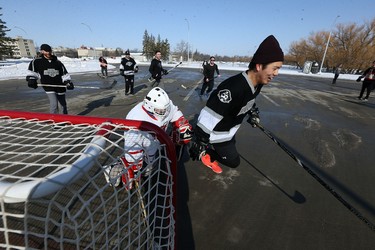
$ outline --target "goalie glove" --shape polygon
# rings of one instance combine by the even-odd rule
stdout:
[[[124,70],[120,69],[120,74],[121,76],[125,76]]]
[[[138,73],[139,69],[137,65],[134,69],[134,73]]]
[[[193,161],[198,160],[200,160],[201,157],[205,152],[208,146],[209,140],[209,135],[202,130],[199,126],[196,126],[195,130],[194,131],[194,136],[191,147],[190,146],[189,152],[190,156]]]
[[[256,127],[257,127],[260,122],[259,111],[259,109],[257,107],[253,106],[248,113],[249,115],[249,117],[247,121],[251,126],[255,128]]]
[[[360,82],[362,78],[362,76],[361,76],[357,78],[356,82]]]
[[[137,173],[141,168],[143,164],[143,160],[142,159],[136,163],[134,162],[129,162],[124,158],[126,157],[122,157],[118,159],[117,158],[116,162],[108,166],[105,166],[105,177],[108,184],[109,182],[112,186],[117,187],[122,183],[125,186],[126,190],[131,190],[133,186],[134,177],[135,177]]]
[[[163,70],[163,73],[164,75],[168,75],[169,72],[167,70]]]
[[[191,141],[192,137],[192,127],[189,123],[187,119],[185,119],[182,115],[175,123],[174,121],[174,126],[172,134],[172,140],[175,144],[182,145],[188,144]]]

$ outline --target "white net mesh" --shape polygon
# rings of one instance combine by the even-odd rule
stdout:
[[[124,177],[128,175],[129,167],[120,164],[116,174],[112,176],[119,185],[109,181],[108,169],[127,153],[124,149],[124,130],[140,131],[137,127],[127,125],[127,120],[115,125],[106,123],[99,125],[60,123],[49,121],[29,120],[5,117],[0,117],[0,216],[0,248],[9,249],[168,249],[174,249],[175,225],[173,199],[173,175],[171,169],[171,160],[165,143],[161,140],[154,157],[145,160],[142,166],[134,172],[134,179],[130,182]],[[135,142],[133,147],[138,150],[144,146]],[[153,130],[142,132],[151,134],[159,139]],[[125,150],[133,150],[128,145]]]

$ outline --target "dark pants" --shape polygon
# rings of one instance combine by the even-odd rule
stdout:
[[[234,137],[229,141],[221,143],[217,143],[211,144],[213,148],[210,148],[205,151],[210,155],[212,161],[216,160],[221,163],[231,168],[235,168],[239,166],[240,162],[240,157],[237,151],[235,143],[236,143],[235,137]]]
[[[373,87],[374,84],[373,81],[370,81],[364,80],[362,84],[362,86],[359,97],[357,98],[362,98],[363,95],[365,90],[366,90],[366,94],[365,98],[368,99],[371,91]]]
[[[203,83],[202,88],[200,94],[200,96],[201,94],[202,96],[207,88],[207,92],[205,93],[209,94],[213,89],[214,85],[214,81],[213,79],[211,80]]]
[[[102,75],[104,76],[108,76],[108,72],[106,67],[102,67],[101,70]]]
[[[155,78],[157,79],[154,79],[151,85],[152,89],[154,87],[158,87],[160,84],[161,79],[159,78]],[[163,86],[162,88],[164,88]]]
[[[125,80],[125,94],[134,94],[134,75],[128,75],[124,76]],[[129,91],[130,89],[130,93]]]
[[[335,84],[337,79],[339,75],[340,74],[335,74],[333,79],[332,84]]]

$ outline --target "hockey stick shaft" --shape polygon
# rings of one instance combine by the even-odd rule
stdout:
[[[365,217],[339,194],[331,187],[321,178],[313,171],[307,166],[294,154],[283,144],[278,140],[276,139],[274,135],[260,124],[256,126],[263,132],[274,142],[282,149],[293,159],[306,171],[316,180],[328,191],[339,201],[348,209],[358,218],[363,222],[373,231],[375,231],[375,225],[372,223]]]
[[[139,184],[137,180],[134,180],[136,191],[137,189],[137,195],[140,202],[140,206],[142,211],[143,219],[144,217],[144,222],[147,228],[148,228],[148,224],[147,219],[148,221],[146,209],[144,203],[144,199],[141,193]]]
[[[117,81],[113,81],[111,85],[108,87],[102,87],[86,86],[82,86],[78,85],[77,87],[76,85],[73,87],[77,88],[92,89],[112,89],[117,83]],[[39,84],[36,86],[45,87],[52,87],[63,88],[67,88],[67,86],[65,85],[61,85],[45,84]]]
[[[169,70],[167,71],[168,73],[175,69],[176,68],[183,63],[181,62],[178,63],[178,64],[173,67]]]
[[[181,62],[179,62],[179,63],[167,71],[169,73],[170,72],[176,68],[183,63]],[[154,80],[150,81],[150,86],[153,86],[156,80],[157,79],[152,79]],[[164,75],[162,71],[161,76],[166,75],[165,73]]]
[[[202,82],[199,82],[195,85],[197,86],[205,83],[204,78],[203,78]],[[181,85],[182,88],[187,89],[191,88],[191,86],[186,86],[182,84]],[[215,76],[215,77],[209,79],[209,81],[210,81],[218,77],[219,76]]]

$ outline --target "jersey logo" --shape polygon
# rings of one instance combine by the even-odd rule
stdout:
[[[59,75],[59,71],[55,69],[49,68],[51,69],[44,70],[44,75],[47,75],[51,77],[57,77],[55,76]]]
[[[224,103],[228,103],[232,100],[231,93],[228,89],[223,89],[225,90],[220,90],[217,95],[220,101]]]

